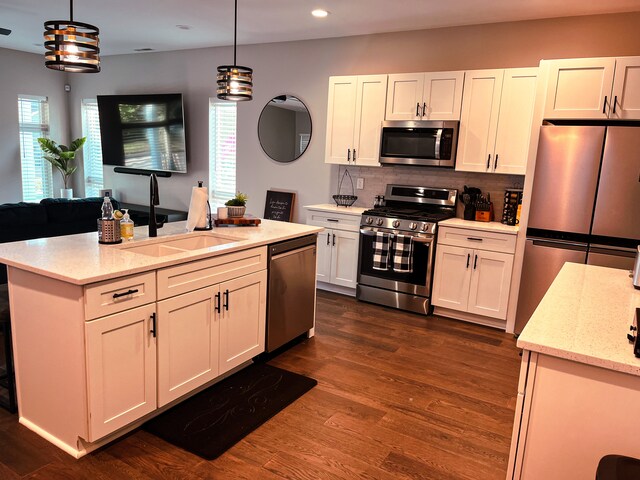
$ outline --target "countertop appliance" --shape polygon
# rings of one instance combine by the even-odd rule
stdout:
[[[640,238],[640,127],[610,125],[559,126],[546,125],[541,128],[533,185],[515,328],[516,334],[522,330],[562,266],[566,261],[632,270]]]
[[[426,166],[454,167],[459,125],[459,121],[387,121],[382,123],[380,160],[380,164]]]
[[[437,227],[438,222],[445,219],[455,217],[458,191],[454,189],[448,189],[390,184],[386,186],[385,206],[368,210],[362,213],[360,228],[360,250],[356,298],[364,301],[425,314],[430,313],[431,307],[430,303]],[[412,253],[409,259],[409,271],[396,271],[391,264],[388,269],[374,268],[374,250],[378,231],[393,236],[411,237]],[[392,240],[390,248],[394,249]]]
[[[316,247],[317,235],[314,234],[270,245],[268,251],[269,272],[268,279],[266,333],[266,351],[271,352],[313,328],[314,324],[316,273]]]

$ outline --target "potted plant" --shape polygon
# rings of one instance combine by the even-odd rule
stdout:
[[[41,148],[44,153],[43,158],[51,163],[61,173],[65,189],[61,189],[61,197],[66,198],[72,198],[73,191],[68,184],[70,176],[78,169],[74,162],[76,153],[81,149],[86,141],[86,137],[82,137],[73,141],[70,146],[59,144],[48,138],[37,138]]]
[[[238,191],[236,195],[233,199],[228,200],[225,204],[228,208],[228,217],[240,217],[244,216],[246,209],[246,203],[248,199],[248,196]]]

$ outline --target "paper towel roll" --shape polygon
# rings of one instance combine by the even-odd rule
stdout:
[[[203,228],[207,226],[207,209],[208,191],[206,187],[193,187],[188,214],[187,223],[186,227],[188,232],[192,232],[196,227]]]

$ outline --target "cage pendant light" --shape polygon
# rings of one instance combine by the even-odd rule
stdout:
[[[233,65],[222,65],[217,68],[217,98],[224,100],[237,101],[244,101],[252,99],[252,75],[253,71],[250,67],[238,66],[236,62],[237,24],[237,0],[235,0],[234,27],[234,43],[233,50],[234,58]]]
[[[69,72],[96,73],[100,71],[99,44],[99,28],[86,23],[77,22],[73,21],[73,0],[70,0],[70,20],[51,20],[44,23],[45,66],[51,69]]]

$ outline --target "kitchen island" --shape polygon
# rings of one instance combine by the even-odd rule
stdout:
[[[640,426],[635,410],[640,402],[640,359],[634,356],[632,346],[626,338],[640,304],[640,291],[634,288],[628,271],[566,262],[520,336],[517,345],[523,349],[523,355],[507,479],[543,479],[594,478],[599,459],[610,453],[640,458],[640,450],[636,436]]]
[[[0,244],[0,262],[7,264],[17,390],[20,422],[70,454],[78,458],[137,427],[150,418],[243,367],[264,350],[265,332],[267,268],[267,245],[289,239],[316,234],[321,228],[289,223],[264,220],[259,227],[220,227],[208,232],[186,233],[185,222],[172,223],[159,230],[157,238],[148,238],[145,226],[135,228],[135,240],[115,245],[98,245],[96,233],[91,233]]]

